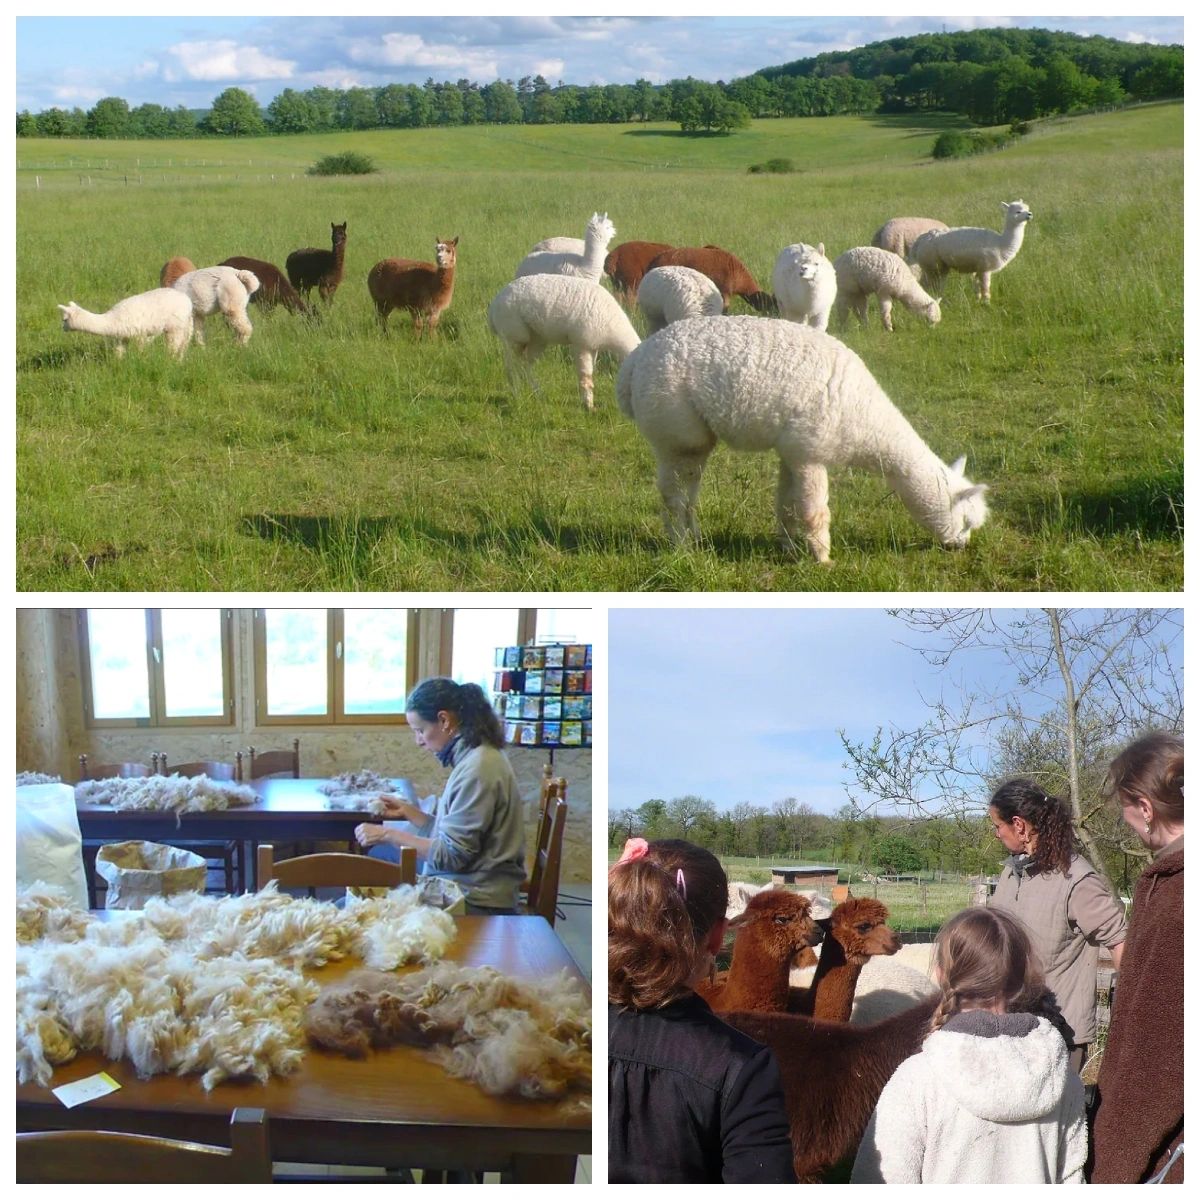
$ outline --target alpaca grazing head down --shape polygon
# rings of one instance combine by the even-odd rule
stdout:
[[[737,933],[734,950],[735,957],[743,939],[748,939],[760,954],[768,956],[772,961],[802,966],[801,958],[811,961],[811,947],[820,943],[825,933],[811,911],[811,902],[808,897],[783,890],[769,890],[753,896],[743,912],[729,922],[729,928]]]
[[[826,927],[827,939],[832,938],[841,946],[847,963],[860,966],[865,965],[869,958],[881,955],[888,956],[896,954],[902,945],[901,937],[886,924],[889,915],[886,906],[872,898],[851,898],[838,905],[828,919],[819,923]]]
[[[969,542],[972,532],[984,524],[989,513],[985,498],[988,484],[972,484],[965,474],[966,458],[964,454],[947,466],[945,479],[948,491],[948,504],[944,511],[938,514],[940,528],[936,531],[943,546],[949,549],[963,549]]]

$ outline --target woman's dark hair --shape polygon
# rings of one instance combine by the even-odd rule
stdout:
[[[406,702],[406,712],[415,712],[425,721],[435,721],[440,710],[453,713],[459,720],[459,734],[464,745],[471,749],[485,742],[497,748],[504,747],[503,726],[481,687],[473,683],[460,684],[447,677],[433,677],[420,682],[409,695]]]
[[[1036,833],[1037,843],[1030,860],[1042,871],[1059,871],[1066,874],[1070,867],[1070,860],[1076,849],[1076,841],[1070,813],[1063,800],[1047,793],[1038,785],[1028,778],[1016,778],[1008,781],[995,790],[989,804],[1006,823],[1010,823],[1014,816],[1020,816]]]
[[[1108,790],[1126,806],[1142,796],[1150,802],[1157,816],[1173,824],[1182,825],[1184,776],[1183,761],[1183,738],[1177,734],[1161,731],[1148,734],[1131,743],[1113,760],[1108,773]]]
[[[656,1009],[686,994],[705,958],[704,941],[712,929],[726,915],[728,879],[718,859],[709,851],[680,839],[649,841],[644,857],[614,864],[608,875],[608,957],[610,1002],[630,1009]]]

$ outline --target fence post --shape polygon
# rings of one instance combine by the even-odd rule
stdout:
[[[40,191],[40,176],[35,176],[35,189]]]

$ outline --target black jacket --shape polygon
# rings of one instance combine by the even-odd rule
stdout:
[[[721,1021],[695,993],[662,1009],[633,1011],[609,1005],[609,1182],[796,1182],[779,1068],[771,1051]]]

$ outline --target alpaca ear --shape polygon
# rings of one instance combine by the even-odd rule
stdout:
[[[976,496],[981,496],[989,490],[989,485],[985,484],[976,484],[957,493],[953,498],[956,503],[965,501]]]
[[[455,247],[457,247],[460,238],[456,235],[451,243]]]
[[[728,921],[726,927],[728,929],[736,929],[753,922],[753,915],[747,910],[742,910],[744,911]]]
[[[965,472],[966,459],[966,455],[962,455],[951,464],[949,469],[952,474],[961,475]]]
[[[819,243],[817,247],[817,254],[824,256],[824,243]]]
[[[67,305],[60,304],[56,305],[60,312],[64,314],[64,315],[70,311],[74,303],[75,302],[71,302]]]

